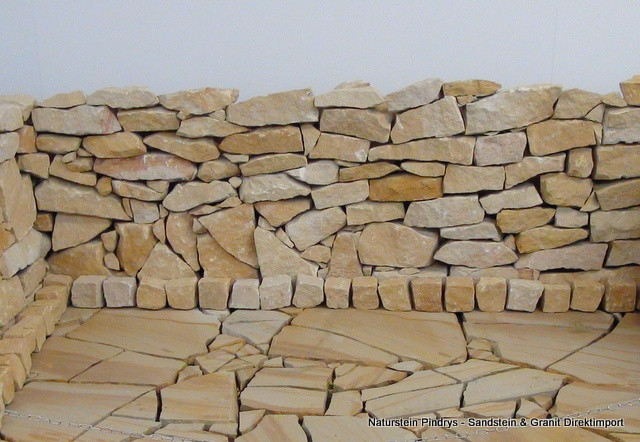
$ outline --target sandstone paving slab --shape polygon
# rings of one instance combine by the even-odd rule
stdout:
[[[365,410],[374,416],[380,418],[393,418],[414,416],[448,408],[459,407],[464,387],[462,384],[456,384],[438,387],[407,391],[380,397],[365,402]]]
[[[365,366],[357,366],[346,373],[339,376],[336,370],[336,376],[333,382],[333,388],[335,391],[344,390],[359,390],[387,385],[402,380],[408,375],[404,372],[392,370],[383,367]]]
[[[170,386],[161,390],[162,407],[160,418],[162,422],[203,422],[207,423],[226,422],[237,422],[238,410],[236,385],[234,374],[229,372],[213,373],[192,378]]]
[[[309,366],[307,367],[275,368],[264,368],[258,371],[251,381],[249,382],[248,387],[271,387],[280,386],[293,387],[317,390],[327,390],[333,372],[332,368]]]
[[[189,440],[212,442],[228,442],[228,437],[223,435],[214,433],[204,430],[205,425],[201,423],[197,424],[171,423],[153,433],[154,435],[174,437]]]
[[[311,390],[303,388],[287,387],[255,387],[249,386],[244,389],[240,395],[241,409],[265,409],[277,413],[287,413],[305,415],[324,415],[327,399],[327,390]]]
[[[161,427],[160,423],[154,420],[129,418],[123,417],[115,417],[111,416],[100,422],[95,426],[108,430],[113,430],[131,433],[142,434],[150,434]],[[108,431],[90,430],[81,435],[76,441],[81,442],[119,442],[128,440],[127,436],[117,433],[112,433]]]
[[[640,389],[636,387],[632,388],[616,386],[601,386],[579,382],[574,382],[561,388],[556,398],[554,414],[562,416],[619,403],[629,401],[640,397]],[[604,411],[593,416],[599,419],[624,419],[624,427],[610,428],[606,431],[616,431],[624,433],[640,433],[640,413],[636,407],[615,408],[610,411]],[[604,428],[594,427],[600,429]]]
[[[630,313],[625,315],[617,326],[608,335],[559,362],[550,366],[550,370],[567,374],[578,378],[584,381],[599,384],[611,384],[635,386],[640,386],[640,314]]]
[[[267,415],[260,421],[254,429],[237,438],[236,441],[241,442],[258,442],[269,441],[292,442],[307,442],[307,436],[305,432],[300,426],[298,422],[298,417],[294,415]]]
[[[415,440],[415,435],[408,430],[396,427],[372,427],[368,426],[367,420],[360,417],[350,416],[305,416],[302,425],[310,436],[312,441],[333,442],[365,440],[369,442],[387,442],[393,440]]]
[[[181,311],[177,310],[148,311],[137,309],[105,309],[96,314],[79,327],[68,334],[69,338],[112,345],[125,349],[157,356],[184,359],[207,352],[206,344],[219,334],[219,324],[214,316],[204,314],[198,310]]]
[[[408,377],[390,385],[366,389],[362,391],[362,400],[367,401],[386,396],[413,391],[420,390],[454,384],[457,382],[450,377],[435,371],[427,370],[429,371],[420,371],[415,373]]]
[[[380,310],[361,310],[351,309],[337,310],[322,308],[303,310],[293,321],[291,325],[322,330],[351,338],[370,346],[399,356],[405,359],[413,359],[428,365],[441,366],[466,360],[466,344],[456,316],[450,313],[404,312],[396,312]]]
[[[143,385],[152,385],[158,387],[166,386],[174,383],[180,370],[186,366],[184,362],[173,359],[157,357],[129,351],[125,351],[113,357],[98,363],[72,379],[73,382],[108,383]]]
[[[610,440],[593,432],[579,428],[562,427],[552,428],[548,427],[538,428],[525,427],[527,428],[512,428],[506,432],[492,433],[466,438],[471,441],[508,442],[591,442],[602,442]]]
[[[527,364],[543,369],[595,341],[607,333],[613,321],[613,317],[603,312],[593,313],[574,312],[558,313],[535,312],[531,313],[510,313],[500,312],[502,316],[490,313],[475,312],[464,316],[466,320],[463,324],[467,339],[487,339],[495,344],[498,354],[502,359]]]
[[[158,413],[158,392],[151,390],[125,405],[119,408],[112,413],[113,416],[117,416],[141,419],[155,420]]]
[[[461,364],[446,366],[434,370],[440,373],[445,374],[461,382],[466,382],[489,375],[517,368],[517,366],[496,362],[477,359],[470,359]]]
[[[277,311],[263,311],[241,310],[236,310],[224,320],[222,326],[222,333],[243,338],[253,345],[265,344],[269,344],[274,336],[291,320],[290,316],[284,313]]]
[[[120,348],[91,342],[84,342],[66,338],[61,336],[51,336],[45,343],[40,351],[32,354],[32,367],[29,375],[31,379],[38,380],[68,381],[75,376],[83,372],[95,364],[103,360],[114,356],[122,352]]]
[[[137,398],[149,390],[147,387],[97,384],[72,384],[56,382],[44,382],[36,381],[28,384],[16,394],[15,399],[8,408],[17,412],[36,415],[70,422],[94,425],[108,417],[113,410]],[[27,441],[46,440],[57,441],[72,440],[81,435],[85,430],[64,426],[54,426],[50,424],[19,418],[5,416],[2,428],[2,434],[9,440]]]

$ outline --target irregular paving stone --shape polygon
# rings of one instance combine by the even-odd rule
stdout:
[[[343,135],[325,133],[321,133],[319,138],[315,146],[309,154],[309,159],[332,159],[356,162],[366,162],[369,151],[370,141]]]
[[[250,343],[254,345],[269,344],[272,339],[291,319],[289,315],[278,311],[263,311],[241,310],[235,310],[223,321],[222,332],[228,335],[237,336],[245,339]]]
[[[216,159],[220,154],[214,141],[207,138],[194,139],[181,137],[172,133],[154,133],[144,138],[144,143],[149,146],[154,148],[177,156],[193,162],[200,163]]]
[[[330,132],[357,137],[372,141],[383,143],[388,141],[390,132],[392,119],[390,115],[379,111],[364,109],[335,108],[324,110],[320,120],[320,130],[323,132]]]
[[[254,205],[255,209],[274,227],[279,227],[291,220],[297,215],[310,209],[312,200],[304,198],[293,198],[295,199],[284,200],[275,202],[267,201],[259,202]]]
[[[630,208],[630,209],[607,211],[599,211],[593,212],[590,216],[591,241],[596,242],[601,242],[619,239],[628,239],[640,237],[640,208]]]
[[[374,162],[376,163],[363,164],[365,165],[345,168],[340,169],[339,174],[339,178],[341,182],[350,181],[354,181],[364,179],[370,179],[383,177],[393,172],[401,170],[400,168],[393,164],[385,162]]]
[[[640,264],[640,240],[618,240],[610,243],[609,254],[606,263],[607,266],[619,266],[629,264]]]
[[[296,246],[298,250],[302,251],[315,244],[338,231],[346,225],[346,215],[338,206],[324,210],[310,210],[298,216],[286,224],[285,230],[287,234]]]
[[[168,280],[183,278],[191,278],[195,277],[194,271],[171,250],[164,244],[158,242],[155,245],[143,267],[138,274],[140,279],[145,277]]]
[[[102,106],[96,107],[83,105],[69,109],[41,108],[34,109],[32,116],[34,126],[37,132],[49,132],[74,135],[108,134],[120,131],[121,127],[115,115],[110,111],[108,107]]]
[[[389,221],[397,219],[403,219],[405,215],[404,205],[400,202],[382,202],[364,201],[359,203],[351,204],[346,207],[348,225],[357,225],[366,224],[374,222],[380,222]]]
[[[321,209],[338,206],[346,205],[363,201],[367,199],[369,195],[369,185],[367,180],[361,180],[348,183],[337,183],[312,190],[311,195],[316,209]]]
[[[546,270],[559,268],[589,270],[596,270],[602,268],[607,250],[607,244],[599,244],[583,242],[577,244],[551,249],[538,251],[521,256],[514,265],[517,268],[529,268],[539,270]]]
[[[389,112],[396,112],[403,111],[407,109],[414,108],[428,104],[436,100],[439,96],[443,84],[441,80],[436,78],[430,78],[412,84],[400,90],[387,95],[385,98]]]
[[[246,163],[239,165],[243,176],[250,176],[254,175],[279,172],[302,167],[306,165],[307,163],[306,157],[302,155],[290,154],[273,154],[253,158]]]
[[[517,233],[535,228],[547,224],[554,216],[557,212],[552,208],[545,208],[533,207],[533,208],[510,210],[502,210],[497,214],[496,221],[499,228],[503,233]]]
[[[462,226],[447,227],[440,230],[440,234],[443,238],[467,240],[470,239],[490,239],[496,241],[500,241],[502,237],[495,224],[491,219],[486,219],[477,224]]]
[[[558,86],[546,85],[533,86],[501,90],[492,96],[470,103],[466,107],[466,114],[467,122],[466,133],[471,134],[495,131],[499,131],[526,126],[550,117],[553,113],[553,107],[560,95],[562,89]]]
[[[170,154],[155,152],[128,158],[104,159],[97,159],[94,163],[94,171],[100,174],[106,175],[117,179],[133,181],[142,180],[190,181],[195,177],[197,170],[196,166],[191,162]]]
[[[564,229],[551,226],[542,226],[522,232],[516,236],[516,244],[520,253],[531,253],[539,250],[550,249],[568,245],[588,237],[589,233],[586,229]]]
[[[527,127],[527,137],[531,154],[538,156],[548,155],[578,147],[588,146],[596,144],[593,127],[590,122],[582,120],[570,120],[566,121],[548,120]]]
[[[236,193],[232,186],[227,182],[221,181],[213,181],[209,183],[194,182],[178,183],[173,189],[164,199],[162,204],[168,211],[179,212],[189,210],[200,205],[219,202],[236,195]]]
[[[508,283],[508,298],[506,308],[510,310],[517,310],[531,312],[535,310],[539,300],[541,297],[545,286],[540,282],[521,279],[511,279]]]
[[[175,112],[166,109],[162,107],[151,107],[153,108],[127,110],[119,111],[117,117],[125,131],[136,132],[170,131],[179,129],[180,121],[177,117]]]
[[[220,143],[219,148],[221,151],[234,154],[249,154],[253,155],[269,153],[278,153],[299,152],[303,151],[302,138],[299,128],[292,126],[277,127],[259,129],[249,132],[236,134],[228,136]]]
[[[368,161],[385,160],[407,160],[430,161],[438,161],[468,165],[472,164],[475,141],[475,137],[453,137],[449,138],[424,139],[401,144],[393,144],[377,146],[370,149]]]
[[[306,274],[316,276],[318,266],[303,259],[294,251],[290,249],[284,244],[272,233],[259,227],[255,229],[254,236],[260,271],[262,276],[288,275],[294,277],[299,274]]]
[[[308,184],[317,185],[324,185],[333,183],[338,181],[339,167],[334,161],[312,161],[305,166],[298,169],[286,171],[286,173],[290,176]]]
[[[401,113],[396,116],[396,122],[391,132],[391,137],[394,143],[397,144],[419,138],[444,137],[455,135],[464,132],[464,122],[461,115],[455,98],[451,97],[446,97],[433,103]]]
[[[553,116],[554,118],[561,119],[582,118],[586,115],[602,101],[601,96],[598,94],[578,89],[570,89],[562,91],[555,108]]]
[[[504,169],[506,178],[505,181],[505,188],[509,189],[532,178],[545,173],[554,172],[562,172],[564,169],[566,154],[551,155],[542,157],[526,157],[521,161],[517,163],[507,165]]]
[[[137,419],[131,418],[110,416],[97,424],[96,427],[109,429],[115,432],[119,431],[136,434],[148,434],[160,428],[161,424],[152,419]],[[78,442],[90,442],[95,440],[95,436],[96,431],[88,431],[77,439]]]
[[[236,101],[239,95],[239,91],[235,89],[201,88],[203,89],[197,89],[166,94],[158,96],[160,104],[165,108],[174,110],[193,115],[208,114],[226,107]]]
[[[448,165],[443,180],[443,189],[445,194],[458,193],[468,193],[477,192],[483,190],[501,190],[504,188],[505,174],[504,168],[499,166],[476,167],[474,166]]]
[[[367,84],[359,87],[340,87],[321,95],[315,96],[314,105],[319,108],[330,107],[335,107],[366,108],[373,107],[384,102],[384,97],[374,88]]]
[[[544,201],[549,205],[564,206],[582,207],[591,194],[593,187],[592,179],[584,179],[572,177],[564,173],[544,174],[540,179],[540,192]]]
[[[278,174],[259,175],[248,177],[243,180],[239,190],[239,195],[241,200],[246,203],[250,203],[262,201],[276,201],[293,198],[297,196],[305,196],[312,192],[308,186],[293,179],[284,173],[276,173]]]
[[[475,224],[481,222],[484,217],[484,211],[478,201],[478,196],[459,196],[438,198],[432,201],[416,202],[412,202],[407,210],[404,222],[406,225],[422,227],[444,227],[467,224]]]
[[[514,263],[518,260],[518,256],[510,249],[503,244],[498,242],[476,241],[450,241],[438,249],[434,256],[434,259],[452,265],[461,265],[469,267],[485,268],[490,267]]]
[[[204,217],[199,218],[200,223],[208,230],[211,235],[220,245],[226,251],[241,261],[246,263],[254,267],[258,267],[258,262],[253,237],[254,231],[256,226],[253,206],[250,204],[243,204],[238,207],[220,211]]]
[[[258,270],[251,266],[241,261],[227,251],[214,239],[208,234],[197,235],[197,249],[199,262],[203,269],[206,277],[230,277],[236,279],[249,279],[258,277]]]
[[[345,374],[336,374],[333,384],[334,389],[338,391],[357,390],[368,388],[383,386],[394,383],[403,379],[407,376],[406,373],[388,369],[383,367],[363,366],[356,366]]]
[[[180,136],[191,138],[214,137],[226,137],[233,134],[245,132],[249,130],[248,128],[214,118],[213,117],[196,117],[187,119],[180,122],[180,127],[176,133]]]
[[[534,185],[530,183],[525,183],[514,188],[480,197],[480,203],[485,211],[490,214],[494,214],[499,212],[504,209],[513,209],[533,207],[542,204],[542,200]]]
[[[337,441],[342,440],[355,440],[359,439],[380,442],[391,440],[407,440],[416,437],[413,433],[403,428],[391,427],[376,427],[368,426],[366,419],[354,416],[305,416],[303,420],[303,426],[311,436],[313,440]]]
[[[304,442],[308,439],[305,432],[298,423],[298,417],[294,415],[267,415],[259,421],[255,427],[236,439],[239,442],[258,442],[266,440],[276,440],[290,442]],[[253,410],[239,413],[242,421],[242,413],[248,413],[258,410]]]
[[[36,104],[39,107],[67,108],[78,106],[86,103],[87,95],[82,91],[72,91],[72,92],[56,94],[46,99],[37,101]]]
[[[442,196],[442,179],[438,178],[422,177],[410,174],[395,174],[386,177],[370,180],[369,185],[369,199],[376,201],[411,201],[424,200],[438,198]]]
[[[357,414],[362,411],[362,407],[363,407],[361,395],[358,391],[346,391],[344,392],[336,392],[331,395],[331,401],[325,415],[330,416],[352,416]]]
[[[477,139],[474,154],[474,163],[479,166],[497,165],[515,163],[522,161],[527,139],[525,132],[515,132],[513,133],[505,133],[496,135],[479,137]]]
[[[422,267],[430,265],[433,261],[433,254],[437,246],[437,234],[426,230],[416,229],[398,224],[390,223],[375,223],[366,226],[361,235],[357,245],[360,261],[364,264],[399,267]]]
[[[602,144],[631,143],[640,142],[640,108],[632,108],[612,109],[605,110]]]
[[[238,407],[237,402],[235,378],[234,373],[223,372],[219,373],[213,373],[195,377],[167,387],[161,390],[162,406],[160,414],[161,421],[166,422],[176,421],[180,422],[191,421],[200,421],[212,423],[217,422],[237,422]]]
[[[381,418],[396,418],[424,414],[447,408],[458,406],[462,395],[463,385],[459,384],[457,385],[449,385],[440,387],[412,390],[373,399],[366,402],[365,409],[376,417]],[[394,385],[398,385],[409,380],[408,378]]]
[[[52,236],[52,249],[55,251],[75,246],[89,241],[111,226],[111,220],[102,218],[74,215],[69,215],[62,213],[57,213]]]
[[[145,87],[133,86],[120,87],[122,88],[110,87],[98,90],[93,93],[86,98],[86,104],[96,106],[105,105],[111,108],[129,109],[134,108],[142,108],[152,106],[158,103],[158,98],[152,91]]]
[[[626,146],[628,145],[614,145],[610,146],[597,146],[595,149],[595,171],[594,178],[598,180],[608,180],[622,178],[630,178],[640,176],[640,146],[636,145]]]
[[[229,105],[227,109],[227,120],[232,123],[247,126],[284,125],[293,123],[310,122],[318,121],[319,113],[314,104],[314,99],[310,89],[303,89],[256,97],[245,101]]]
[[[89,136],[84,138],[82,142],[82,147],[98,158],[122,158],[135,156],[144,154],[147,150],[143,142],[141,137],[133,133],[127,132],[120,132],[111,135],[95,136]]]
[[[445,172],[445,165],[440,163],[424,162],[419,162],[407,161],[400,164],[401,168],[406,171],[415,175],[423,176],[428,177],[432,177],[443,176]]]

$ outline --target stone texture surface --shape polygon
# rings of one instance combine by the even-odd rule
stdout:
[[[430,231],[415,229],[393,223],[375,223],[367,226],[363,231],[358,243],[358,252],[361,262],[365,264],[398,267],[424,267],[433,262],[433,255],[437,245],[437,235]]]

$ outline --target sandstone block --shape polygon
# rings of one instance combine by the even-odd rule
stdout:
[[[617,280],[607,279],[605,285],[605,291],[602,303],[602,309],[608,312],[633,312],[636,306],[636,285],[634,281],[622,280]]]
[[[635,179],[615,181],[607,184],[597,184],[595,187],[595,194],[602,210],[610,210],[631,207],[631,206],[640,205],[640,178]]]
[[[512,133],[506,133],[495,135],[478,137],[476,143],[474,154],[474,163],[479,166],[499,165],[503,164],[516,163],[522,161],[527,142],[527,138],[525,132],[514,132]]]
[[[200,163],[213,160],[219,157],[220,153],[215,142],[208,138],[193,139],[181,137],[172,133],[154,133],[144,138],[144,143],[149,146],[154,148],[177,156],[196,163]]]
[[[351,282],[352,288],[352,299],[353,307],[357,309],[378,309],[380,302],[378,294],[378,279],[371,276],[354,277]]]
[[[630,79],[620,82],[620,88],[625,101],[630,106],[640,106],[640,76],[636,75]]]
[[[239,166],[243,176],[250,176],[254,175],[279,172],[287,170],[299,168],[305,166],[307,163],[306,157],[299,155],[287,153],[289,154],[271,154],[253,158],[246,163]]]
[[[533,207],[542,204],[542,200],[534,185],[530,183],[526,183],[508,190],[492,193],[488,195],[480,197],[480,203],[485,211],[490,214],[495,214],[504,209],[513,209]]]
[[[24,125],[22,112],[20,108],[17,104],[13,103],[0,103],[0,132],[4,132],[13,131],[19,129]]]
[[[533,312],[535,310],[539,300],[544,290],[544,284],[538,281],[534,281],[521,279],[510,279],[508,285],[508,298],[506,306],[507,310],[513,310]]]
[[[442,179],[438,178],[422,177],[410,174],[394,174],[394,175],[376,179],[369,180],[369,199],[375,201],[414,201],[434,199],[442,196]]]
[[[609,252],[606,263],[606,266],[620,266],[628,264],[640,264],[640,240],[618,240],[610,242]]]
[[[574,280],[572,283],[572,295],[570,307],[573,310],[592,312],[596,310],[600,304],[605,291],[604,285],[596,281],[586,280]]]
[[[233,134],[245,132],[249,130],[248,128],[224,121],[211,117],[206,117],[196,117],[187,119],[180,122],[180,127],[176,133],[179,136],[191,138],[214,137],[226,137]]]
[[[571,228],[581,227],[587,225],[589,221],[589,217],[588,213],[581,212],[577,210],[571,208],[565,207],[560,207],[556,209],[555,215],[555,219],[554,223],[556,227],[560,227]]]
[[[499,312],[504,311],[507,297],[507,282],[505,278],[495,277],[480,277],[476,284],[475,293],[479,310],[486,312]]]
[[[103,290],[107,308],[108,307],[134,307],[136,304],[136,293],[137,285],[135,277],[124,277],[110,276],[105,279],[103,283]]]
[[[241,279],[234,282],[229,303],[229,308],[250,309],[260,309],[259,280],[255,279]]]
[[[636,107],[630,107],[632,108],[608,109],[605,112],[603,124],[603,135],[602,144],[631,143],[635,143],[640,142],[640,108]]]
[[[71,296],[72,303],[75,307],[88,308],[97,308],[104,307],[105,301],[102,285],[106,278],[105,276],[93,275],[85,275],[77,278],[74,282],[72,287]]]
[[[343,135],[325,133],[321,133],[319,138],[315,146],[309,154],[309,159],[331,159],[355,162],[361,163],[366,161],[369,153],[370,141]]]
[[[175,212],[186,211],[203,204],[216,203],[236,195],[235,191],[229,183],[224,181],[213,181],[209,183],[194,182],[178,183],[173,189],[164,199],[162,205],[168,210]]]
[[[324,280],[318,276],[304,275],[299,275],[296,279],[295,293],[293,297],[293,303],[296,307],[305,308],[314,307],[320,305],[324,300]]]
[[[510,264],[517,261],[518,257],[514,252],[502,243],[498,242],[478,241],[450,241],[445,244],[435,253],[434,259],[452,265],[461,265],[469,267],[484,268]]]
[[[598,94],[578,89],[571,89],[562,91],[555,108],[553,118],[562,119],[582,118],[586,115],[593,109],[601,103],[602,99],[600,95]]]
[[[461,193],[471,193],[483,190],[500,190],[504,189],[505,175],[504,167],[494,166],[479,167],[473,166],[448,165],[444,177],[443,184],[444,194]]]
[[[38,100],[36,103],[38,107],[67,108],[78,106],[86,103],[87,95],[82,91],[73,91],[66,93],[60,93],[43,100]]]
[[[70,109],[40,108],[34,109],[32,113],[33,124],[37,132],[48,132],[73,135],[109,134],[120,131],[121,127],[115,115],[105,106],[92,107],[94,106],[81,105]]]
[[[553,217],[557,210],[550,208],[541,208],[535,207],[533,208],[510,210],[502,210],[497,214],[496,221],[499,228],[503,233],[517,233],[538,227],[548,223]]]
[[[375,222],[381,222],[390,221],[398,219],[403,219],[405,215],[404,205],[400,202],[382,202],[365,201],[353,204],[346,206],[347,225],[360,225]]]
[[[443,291],[443,279],[440,277],[415,277],[417,278],[412,278],[410,282],[414,308],[418,311],[437,312],[443,311]]]
[[[305,196],[312,192],[308,186],[293,179],[284,173],[278,173],[267,175],[258,175],[244,178],[239,190],[239,196],[242,201],[246,203],[250,203],[262,201],[276,201],[293,198],[297,196]]]
[[[0,162],[1,162],[14,157],[17,152],[19,147],[20,139],[19,134],[11,132],[12,133],[8,133],[0,134]]]
[[[346,225],[346,216],[342,209],[335,207],[322,210],[310,210],[298,216],[288,223],[285,228],[287,234],[293,242],[298,250],[302,251],[319,242],[338,231]]]
[[[357,248],[361,263],[370,265],[400,267],[424,267],[430,265],[433,261],[433,254],[437,246],[437,234],[427,230],[417,229],[393,223],[375,223],[366,226],[362,233],[358,242]]]
[[[281,127],[265,128],[255,130],[250,132],[236,134],[228,136],[220,143],[219,148],[221,151],[232,154],[256,155],[270,153],[281,153],[302,152],[303,150],[301,133],[299,128],[292,126],[285,126]]]
[[[456,99],[453,97],[446,97],[432,103],[413,109],[401,113],[396,116],[396,122],[391,132],[391,137],[394,143],[397,144],[420,138],[443,137],[451,136],[464,132],[464,122],[460,113]]]
[[[527,127],[527,137],[531,154],[538,156],[548,155],[578,147],[588,146],[596,144],[595,136],[591,122],[580,120],[548,120]]]
[[[276,93],[270,95],[255,97],[245,101],[229,105],[226,110],[228,121],[235,124],[247,126],[284,125],[293,123],[310,122],[317,122],[320,114],[314,105],[314,98],[310,89],[303,89]]]
[[[598,270],[602,267],[607,250],[607,244],[583,242],[567,246],[551,249],[538,251],[521,256],[515,264],[515,268],[529,268],[539,270],[545,270],[561,268],[569,269],[592,270]]]
[[[439,198],[431,201],[412,202],[407,210],[404,222],[407,225],[412,226],[434,228],[478,223],[482,221],[484,217],[484,211],[478,201],[478,196],[459,196]]]
[[[253,205],[260,215],[261,215],[274,227],[279,227],[291,220],[297,215],[310,209],[311,205],[310,199],[302,198],[295,198],[287,200],[273,202],[269,201],[259,202]]]
[[[198,280],[195,276],[190,278],[180,278],[167,281],[165,285],[165,290],[168,304],[171,308],[183,310],[188,310],[196,308],[198,304],[197,288]]]
[[[383,143],[388,141],[392,119],[390,115],[379,111],[366,109],[335,108],[331,108],[323,111],[320,121],[320,130],[323,132],[331,132],[339,134],[348,135],[376,142]]]
[[[427,177],[433,177],[444,176],[445,172],[445,165],[440,163],[430,162],[422,162],[406,161],[401,164],[401,168],[406,171],[415,175]]]
[[[130,132],[141,132],[170,131],[177,130],[180,125],[180,121],[177,117],[176,112],[160,107],[151,107],[153,108],[126,110],[118,111],[117,117],[124,130]]]
[[[267,276],[288,275],[293,278],[300,274],[317,275],[318,266],[301,258],[297,252],[291,249],[286,245],[271,232],[259,227],[254,230],[254,238],[259,264],[260,272],[263,277]]]
[[[161,105],[168,109],[176,110],[185,114],[194,115],[208,114],[225,108],[236,101],[239,95],[239,91],[235,89],[201,88],[192,90],[182,91],[157,96]]]
[[[349,296],[351,284],[351,279],[340,277],[327,277],[324,284],[324,289],[326,300],[326,307],[334,309],[338,308],[341,309],[345,309],[349,307]]]
[[[367,84],[356,87],[352,85],[345,85],[345,87],[339,87],[333,90],[315,97],[314,103],[316,107],[324,108],[325,107],[338,107],[361,108],[361,109],[373,107],[384,102],[384,97],[374,88]]]
[[[369,195],[369,182],[364,180],[347,183],[337,183],[312,190],[311,195],[316,209],[321,209],[338,206],[346,205],[363,201],[367,199]]]
[[[610,241],[618,239],[631,239],[640,237],[640,208],[632,208],[628,209],[607,211],[595,211],[590,216],[591,241],[596,242],[601,242]]]
[[[19,278],[17,275],[9,279],[0,279],[0,327],[4,327],[9,324],[12,319],[25,307],[25,294]]]
[[[593,189],[593,182],[589,179],[584,179],[572,177],[565,173],[554,173],[543,175],[540,180],[540,185],[542,198],[547,204],[559,206],[582,207],[589,197]]]
[[[429,139],[424,139],[401,144],[391,144],[374,147],[370,149],[368,161],[385,160],[406,160],[429,161],[439,161],[458,164],[469,165],[473,163],[473,154],[475,142],[475,137],[456,137]]]
[[[48,236],[41,233],[32,228],[22,239],[9,247],[0,254],[0,274],[3,278],[7,279],[13,276],[19,271],[26,268],[37,260],[46,256],[51,248],[51,242]]]
[[[259,288],[260,308],[266,310],[272,310],[290,306],[292,301],[292,277],[288,275],[279,275],[277,276],[272,276],[264,277]]]
[[[505,188],[509,189],[516,185],[529,180],[532,178],[545,173],[556,172],[563,172],[565,165],[565,153],[540,157],[525,157],[522,161],[505,166]]]
[[[581,178],[586,178],[590,176],[592,172],[594,164],[593,160],[592,149],[590,148],[577,148],[569,151],[567,170],[568,175]]]
[[[397,112],[412,108],[414,108],[428,104],[436,100],[439,96],[443,84],[441,80],[436,78],[430,78],[412,84],[400,90],[387,95],[385,98],[387,105],[387,109],[391,112]]]
[[[412,309],[410,295],[408,278],[402,277],[393,277],[379,281],[378,288],[378,292],[383,306],[386,310],[397,311],[409,311]]]
[[[221,277],[214,278],[208,277],[198,279],[198,287],[199,307],[202,309],[223,310],[227,309],[231,289],[233,281],[231,278]]]
[[[110,227],[111,221],[107,219],[77,215],[68,215],[61,212],[56,215],[52,238],[53,251],[56,251],[88,242],[105,230]]]
[[[98,90],[93,93],[86,98],[86,104],[96,106],[105,105],[111,108],[129,109],[134,108],[142,108],[152,106],[158,103],[158,99],[154,93],[146,87],[132,86],[120,87],[122,88],[110,87]]]
[[[46,179],[49,177],[49,167],[50,163],[49,156],[45,153],[35,153],[31,154],[19,155],[17,164],[21,171],[29,173],[39,178]]]
[[[571,286],[568,284],[544,284],[544,290],[542,298],[542,312],[565,312],[569,310],[571,298]]]
[[[342,182],[355,181],[363,179],[369,179],[380,178],[390,174],[390,173],[401,170],[398,166],[387,162],[375,162],[358,166],[343,168],[340,169],[339,174],[339,180]]]
[[[475,306],[475,289],[473,279],[465,277],[453,277],[451,276],[446,278],[444,297],[445,301],[445,310],[448,312],[465,312],[472,311]]]
[[[301,168],[287,171],[286,173],[290,176],[308,184],[317,185],[322,185],[331,184],[337,182],[339,178],[339,166],[334,161],[330,161],[313,161]]]
[[[97,159],[94,163],[94,172],[109,176],[116,179],[127,180],[131,181],[146,180],[189,181],[196,176],[197,169],[195,165],[189,161],[170,154],[153,152],[142,155],[126,158],[104,159]]]
[[[476,224],[467,225],[442,228],[440,232],[441,237],[451,239],[467,240],[474,239],[489,239],[495,241],[500,241],[502,237],[495,224],[491,219],[487,218],[481,222]]]
[[[214,180],[220,180],[240,175],[239,167],[225,158],[220,158],[218,159],[200,164],[197,175],[199,179],[205,182],[210,182]]]
[[[164,308],[167,304],[167,298],[165,290],[165,281],[163,280],[152,278],[145,278],[141,279],[136,292],[136,304],[138,308],[156,310]]]
[[[50,134],[39,134],[36,139],[36,146],[38,151],[57,154],[64,154],[77,151],[81,144],[82,139],[78,137]]]
[[[571,244],[580,240],[585,239],[589,236],[588,230],[584,229],[559,228],[551,226],[543,226],[524,231],[516,236],[516,245],[520,253],[529,253],[541,250],[555,248]]]
[[[459,96],[485,96],[493,94],[501,88],[500,84],[491,81],[479,79],[471,79],[469,80],[464,80],[444,83],[443,88],[444,95]]]
[[[614,145],[610,146],[599,146],[595,148],[595,171],[594,178],[598,180],[607,180],[623,178],[630,178],[640,176],[640,146],[636,145]]]

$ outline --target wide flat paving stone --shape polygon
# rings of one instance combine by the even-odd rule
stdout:
[[[467,359],[466,342],[456,316],[450,313],[431,313],[410,311],[402,312],[373,310],[312,308],[303,311],[292,320],[293,326],[324,331],[337,336],[346,337],[377,350],[406,359],[416,360],[428,366],[442,366],[457,362],[463,362]],[[323,344],[308,340],[299,344],[308,346],[309,352],[313,353],[314,346]],[[300,356],[295,354],[288,354],[283,347],[279,353],[284,356]],[[338,349],[345,353],[349,352],[348,346]],[[278,336],[277,334],[271,349],[277,344]]]
[[[627,313],[613,331],[603,338],[550,367],[551,370],[568,374],[590,383],[599,384],[611,384],[635,386],[640,386],[640,313]]]
[[[312,441],[332,442],[355,441],[380,442],[413,440],[417,437],[408,430],[402,428],[386,427],[372,427],[368,426],[367,419],[349,416],[305,416],[303,420],[303,426],[311,437]]]
[[[207,344],[219,334],[219,323],[215,317],[205,314],[198,310],[181,311],[168,309],[157,311],[151,311],[136,309],[103,309],[92,317],[79,327],[67,335],[69,338],[106,344],[125,349],[157,356],[187,359],[207,352]]]
[[[543,369],[598,339],[608,332],[613,323],[613,316],[604,312],[568,312],[564,313],[524,312],[507,312],[491,313],[474,311],[464,314],[463,326],[468,339],[485,339],[496,343],[499,355],[504,360],[526,364]]]
[[[278,311],[256,310],[237,310],[233,312],[223,321],[222,328],[223,333],[226,334],[239,337],[254,345],[269,344],[274,336],[287,324],[291,321],[291,317],[285,313]]]

